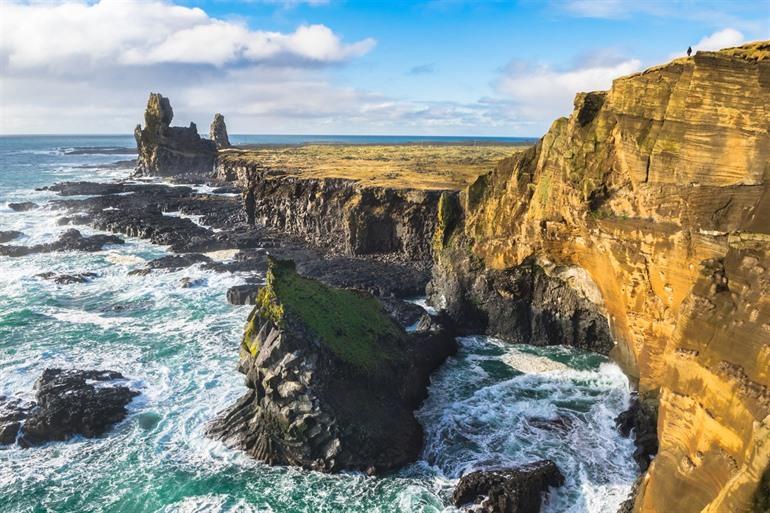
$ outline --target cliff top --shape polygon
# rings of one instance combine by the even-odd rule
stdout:
[[[252,345],[259,323],[258,317],[272,320],[277,326],[282,326],[289,316],[300,322],[303,328],[309,330],[339,358],[358,367],[373,369],[381,360],[400,356],[391,354],[390,348],[380,342],[382,338],[401,339],[405,334],[384,311],[379,301],[366,293],[329,287],[316,280],[303,277],[297,273],[293,261],[282,261],[270,258],[266,285],[260,289],[256,306],[246,330],[243,343],[252,354],[256,354],[260,348]]]
[[[258,165],[264,169],[305,178],[340,178],[354,180],[369,186],[376,186],[430,190],[462,189],[477,177],[493,168],[498,160],[528,148],[524,145],[487,143],[478,145],[464,144],[353,145],[319,144],[285,147],[233,148],[219,151],[219,161],[233,165]]]

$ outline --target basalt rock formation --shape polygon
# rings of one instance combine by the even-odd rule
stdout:
[[[396,468],[415,459],[422,447],[422,430],[413,413],[425,396],[430,373],[456,350],[456,343],[448,330],[437,328],[409,335],[388,316],[375,298],[363,292],[332,288],[297,274],[293,262],[271,260],[266,285],[260,290],[255,308],[249,318],[241,347],[239,370],[245,374],[249,391],[231,408],[214,421],[209,431],[211,435],[245,451],[253,457],[271,464],[293,465],[328,472],[350,469],[376,473]]]
[[[216,172],[220,179],[235,180],[244,191],[244,204],[247,216],[252,224],[257,223],[302,237],[312,244],[332,249],[346,256],[384,254],[394,255],[413,261],[430,262],[432,255],[431,242],[436,225],[438,200],[443,191],[362,185],[354,180],[338,178],[314,178],[300,177],[264,168],[258,163],[239,162],[235,159],[219,158]],[[443,192],[454,196],[454,190]]]
[[[637,378],[641,396],[658,401],[658,452],[638,488],[635,512],[749,512],[769,496],[759,483],[768,481],[770,462],[770,127],[770,41],[716,52],[703,52],[614,81],[610,91],[578,94],[571,117],[558,119],[536,147],[501,162],[494,171],[481,177],[463,193],[459,207],[436,241],[436,264],[431,298],[454,314],[477,310],[489,315],[517,301],[507,280],[530,262],[549,262],[570,272],[557,278],[587,300],[598,290],[597,311],[605,314],[615,346],[612,353],[630,375]],[[519,308],[560,313],[561,309],[537,302]],[[500,336],[518,339],[519,334],[504,326],[494,328]]]
[[[139,393],[120,383],[126,378],[114,371],[46,369],[35,384],[36,402],[25,402],[18,399],[0,398],[0,444],[10,444],[16,441],[25,448],[51,441],[64,441],[76,435],[95,437],[104,433],[114,424],[124,419],[127,414],[126,406]]]
[[[209,138],[212,141],[216,144],[217,148],[228,148],[231,146],[229,140],[223,114],[216,113],[210,127]]]
[[[454,505],[479,513],[536,513],[540,511],[544,493],[547,493],[550,487],[561,487],[565,479],[554,462],[550,460],[542,460],[511,469],[483,470],[472,472],[463,476],[456,487],[453,496]]]
[[[195,124],[191,122],[189,127],[172,127],[173,111],[168,99],[157,93],[151,93],[145,112],[145,127],[137,126],[134,132],[138,150],[136,169],[137,175],[160,176],[167,176],[179,174],[210,174],[213,170],[217,152],[217,148],[214,142],[200,137]]]

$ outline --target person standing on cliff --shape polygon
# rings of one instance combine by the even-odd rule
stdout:
[[[687,54],[688,57],[691,56],[692,52],[692,48],[689,46],[688,45]]]

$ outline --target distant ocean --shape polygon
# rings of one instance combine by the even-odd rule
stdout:
[[[32,397],[34,381],[49,367],[118,370],[142,393],[129,406],[129,417],[104,436],[94,439],[79,438],[32,449],[0,448],[0,512],[5,513],[40,512],[72,513],[239,512],[460,513],[451,504],[452,491],[460,474],[479,467],[510,466],[546,458],[555,460],[566,477],[566,485],[551,494],[545,513],[614,513],[637,477],[633,441],[618,434],[613,420],[629,403],[629,382],[619,368],[602,356],[564,347],[513,346],[485,336],[460,338],[461,350],[433,376],[429,395],[417,414],[425,429],[425,448],[418,462],[382,479],[355,473],[328,475],[292,468],[267,466],[204,436],[205,424],[244,393],[243,377],[236,372],[238,348],[250,306],[231,306],[224,298],[229,287],[243,282],[244,276],[211,271],[199,266],[133,277],[128,273],[167,253],[167,248],[127,236],[125,245],[110,245],[100,252],[35,254],[16,258],[0,257],[0,396]],[[56,221],[66,213],[45,204],[58,196],[39,188],[59,181],[127,179],[131,172],[107,164],[132,157],[118,148],[133,148],[132,136],[95,136],[0,137],[0,230],[18,230],[25,235],[9,243],[28,245],[51,241],[67,228]],[[462,138],[310,136],[235,136],[234,143],[295,144],[306,142],[411,142],[522,141],[517,138]],[[93,272],[98,275],[86,284],[59,285],[35,276],[46,271],[61,273]],[[13,212],[8,202],[35,201],[41,207],[27,212]],[[181,288],[182,278],[192,278],[202,286]],[[86,226],[77,226],[85,235],[96,233]]]

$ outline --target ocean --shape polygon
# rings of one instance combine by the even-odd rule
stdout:
[[[556,461],[566,478],[566,486],[553,490],[543,511],[551,513],[615,513],[639,473],[632,458],[633,442],[616,434],[613,418],[627,407],[630,391],[628,380],[615,364],[600,356],[564,347],[515,346],[487,337],[460,338],[460,351],[433,376],[428,397],[417,414],[427,434],[421,459],[395,474],[375,478],[356,473],[329,475],[292,468],[267,466],[204,436],[205,424],[244,393],[243,377],[235,371],[239,341],[250,306],[230,306],[225,299],[226,288],[241,283],[244,277],[196,268],[131,277],[127,273],[168,252],[166,248],[126,236],[126,245],[109,246],[97,253],[57,253],[0,258],[0,395],[33,398],[33,384],[45,368],[111,369],[123,373],[141,394],[129,406],[129,416],[101,438],[52,443],[36,448],[0,447],[0,511],[11,512],[452,512],[451,494],[460,474],[478,468],[521,464],[548,457]],[[56,195],[35,189],[64,180],[106,181],[129,176],[130,170],[108,167],[113,162],[133,157],[118,150],[105,154],[91,148],[133,148],[132,136],[0,136],[0,230],[19,230],[25,235],[9,244],[29,244],[50,241],[65,229],[55,222],[63,214],[44,205]],[[232,136],[234,144],[295,144],[305,142],[442,142],[428,138],[367,138],[336,136]],[[84,284],[59,285],[34,276],[49,270],[63,273],[94,272],[98,277]],[[7,203],[31,201],[43,206],[27,212],[12,212]],[[202,280],[203,286],[183,289],[179,281],[186,277]],[[95,231],[78,225],[85,235]]]

